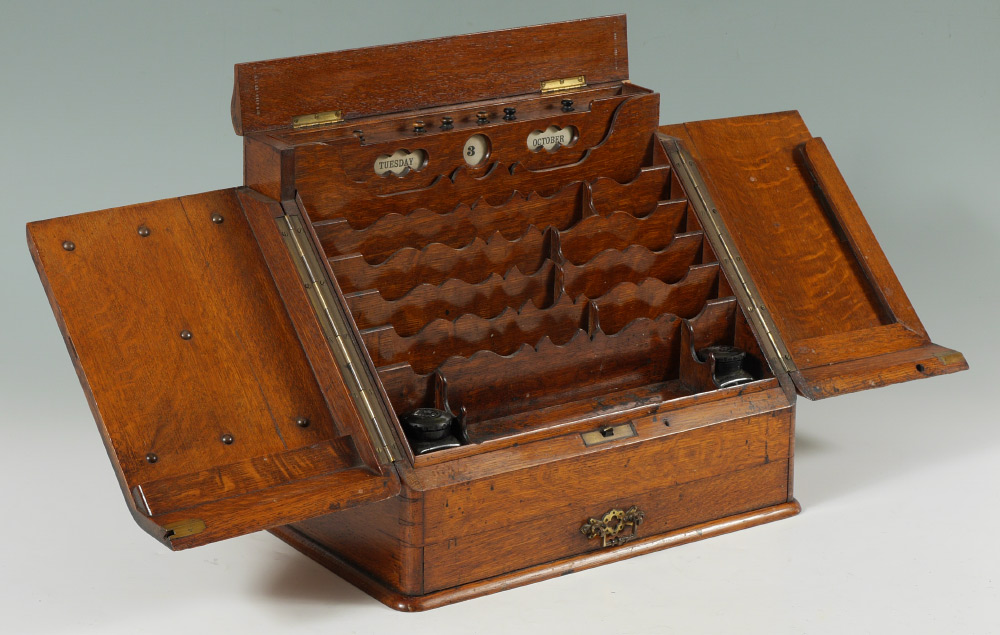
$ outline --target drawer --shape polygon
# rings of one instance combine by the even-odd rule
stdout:
[[[616,546],[603,546],[601,537],[588,538],[580,529],[591,518],[599,519],[613,509],[625,511],[634,506],[644,515],[634,534],[638,539],[785,502],[789,498],[791,407],[697,428],[581,456],[429,491],[425,499],[424,593],[439,590],[567,557]],[[626,526],[619,536],[632,536],[632,527]]]

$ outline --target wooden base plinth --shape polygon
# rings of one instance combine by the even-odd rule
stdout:
[[[590,552],[463,585],[418,596],[403,595],[374,579],[353,564],[346,561],[291,527],[281,527],[270,531],[277,537],[391,608],[402,611],[422,611],[587,569],[601,565],[793,516],[801,510],[799,502],[793,501],[696,525],[675,531],[645,538],[614,548]]]

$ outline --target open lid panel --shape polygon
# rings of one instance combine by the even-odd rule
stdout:
[[[240,64],[236,65],[232,111],[233,125],[238,135],[292,127],[294,119],[315,117],[336,121],[471,102],[488,101],[539,92],[543,81],[569,80],[571,84],[580,79],[590,86],[622,81],[628,79],[628,58],[625,15],[618,15],[482,33]]]
[[[282,249],[281,222],[287,222],[281,207],[245,190],[225,190],[31,223],[27,227],[29,246],[133,515],[145,530],[175,550],[314,517],[336,509],[390,497],[400,490],[397,475],[375,451],[341,371],[324,369],[323,353],[305,354],[311,349],[331,354],[317,325],[302,321],[316,318],[311,311],[288,312],[310,300],[287,250]]]
[[[687,175],[687,188],[713,246],[757,328],[759,338],[771,352],[771,364],[776,373],[787,372],[799,393],[813,400],[969,368],[962,354],[932,343],[821,138],[813,138],[796,111],[780,113],[688,123],[660,128],[665,147],[680,175]],[[703,190],[689,177],[699,174]]]

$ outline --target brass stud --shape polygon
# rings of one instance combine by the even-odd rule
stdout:
[[[310,420],[305,417],[298,417],[295,422],[299,427],[305,428],[310,425]]]
[[[157,462],[158,460],[158,456],[154,453],[148,453],[145,458],[148,463],[153,464]]]
[[[180,337],[184,340],[188,340],[192,339],[192,333],[188,330],[185,329],[180,332]]]
[[[73,251],[75,248],[75,244],[71,241],[66,241],[62,242],[62,246],[64,250],[69,251]]]
[[[232,434],[227,433],[222,435],[220,439],[223,444],[230,445],[234,442],[234,438]]]
[[[151,233],[149,228],[144,225],[138,227],[137,232],[140,237],[148,237]]]
[[[220,224],[223,223],[224,219],[222,215],[216,212],[212,214],[210,218],[212,222],[216,224]]]

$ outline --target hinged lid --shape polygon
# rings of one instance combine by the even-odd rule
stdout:
[[[453,104],[492,100],[544,91],[575,89],[590,85],[622,81],[628,78],[628,58],[625,15],[617,15],[451,37],[240,64],[236,65],[232,112],[234,128],[241,135],[264,130],[293,127],[293,121],[324,123]]]
[[[800,393],[812,400],[968,368],[961,353],[932,344],[821,138],[812,137],[796,111],[781,113],[697,122],[661,128],[663,143],[692,197],[692,204],[755,329],[776,373],[787,373]]]
[[[394,496],[400,485],[388,455],[380,454],[353,395],[358,391],[332,361],[320,375],[313,366],[325,363],[322,354],[306,356],[305,349],[321,346],[332,357],[314,313],[299,308],[311,302],[280,235],[281,207],[267,205],[251,192],[231,189],[28,224],[28,243],[134,517],[142,527],[174,550],[306,519],[337,509]]]

